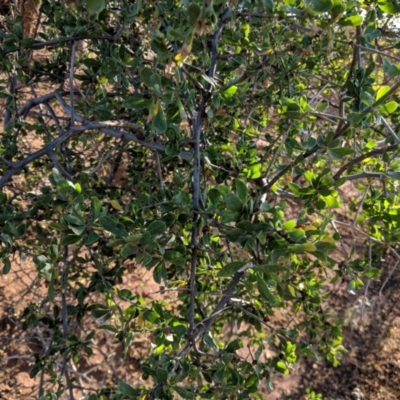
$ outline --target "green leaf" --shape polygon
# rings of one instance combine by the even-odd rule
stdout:
[[[94,15],[98,15],[105,7],[105,0],[86,0],[86,5],[89,15],[93,16]]]
[[[261,295],[271,306],[275,306],[277,303],[275,298],[259,273],[256,274],[257,278],[257,286],[259,291]]]
[[[91,207],[92,219],[94,222],[100,216],[101,206],[102,205],[100,200],[96,197],[92,197],[91,203]]]
[[[188,6],[187,12],[189,23],[191,27],[194,27],[200,16],[201,10],[199,5],[193,2]]]
[[[209,198],[211,202],[214,206],[217,205],[221,197],[221,193],[218,189],[214,188],[213,188],[209,190],[208,195]]]
[[[203,342],[208,346],[217,352],[219,351],[219,347],[218,346],[214,340],[211,335],[209,332],[205,334],[203,338]]]
[[[2,274],[4,275],[8,274],[11,269],[11,263],[8,255],[3,255],[2,260],[3,266],[2,270]]]
[[[224,98],[227,99],[231,98],[232,97],[237,93],[238,89],[238,87],[234,85],[232,85],[221,93]]]
[[[341,205],[339,198],[330,195],[328,196],[323,196],[323,199],[328,207],[335,208],[339,208]]]
[[[164,259],[167,261],[173,262],[174,261],[182,258],[182,254],[180,252],[171,250],[167,250],[164,255]]]
[[[104,325],[100,325],[96,328],[98,329],[107,330],[112,332],[117,334],[118,330],[115,326],[107,324],[102,324]]]
[[[242,202],[245,203],[247,199],[248,191],[247,184],[241,180],[239,179],[235,179],[235,186],[237,195]]]
[[[139,73],[141,79],[147,86],[151,87],[152,84],[151,79],[152,74],[153,76],[153,72],[150,68],[144,67],[146,68],[142,68]]]
[[[80,235],[68,235],[64,237],[63,237],[61,241],[61,244],[64,245],[71,245],[79,242],[82,238],[82,236]]]
[[[118,389],[120,392],[122,394],[126,396],[135,396],[137,395],[137,391],[136,391],[128,384],[121,381],[119,382],[118,383]]]
[[[229,277],[233,275],[241,268],[247,264],[249,263],[245,261],[235,261],[226,265],[219,271],[218,276],[223,277]]]
[[[90,231],[89,234],[84,242],[84,243],[86,246],[90,246],[94,243],[98,241],[100,239],[100,235],[99,235],[95,232],[94,231]]]
[[[107,216],[104,216],[99,219],[99,222],[103,229],[119,237],[124,237],[124,238],[128,236],[128,234],[124,226],[113,219]]]
[[[148,232],[152,235],[158,235],[162,234],[167,230],[167,226],[166,225],[163,221],[159,220],[151,222],[147,228],[147,232]]]
[[[379,88],[376,94],[376,101],[383,97],[387,93],[390,91],[390,86],[384,85]]]
[[[177,386],[173,386],[172,389],[178,393],[179,395],[185,399],[194,399],[195,397],[195,395],[191,392],[181,387]]]
[[[329,154],[334,158],[338,160],[342,160],[341,159],[346,156],[354,153],[354,150],[350,148],[334,148],[328,150]]]
[[[68,225],[83,226],[85,225],[85,222],[79,218],[73,215],[69,214],[64,214],[66,215],[62,215],[62,218]]]
[[[288,250],[285,246],[285,248],[280,248],[274,249],[271,253],[270,257],[272,262],[276,262],[278,259],[287,255]]]
[[[352,26],[354,27],[359,26],[361,25],[363,21],[363,17],[360,15],[353,15],[351,16],[345,17],[340,20],[339,20],[338,24],[342,26]]]
[[[383,69],[386,74],[391,78],[393,78],[400,75],[400,64],[395,65],[390,63],[385,57],[383,60]]]
[[[157,368],[156,371],[156,375],[159,381],[163,382],[167,381],[168,377],[168,371],[165,369],[161,368]]]
[[[371,94],[365,91],[362,91],[360,97],[361,101],[368,106],[372,106],[375,102],[375,100]]]
[[[250,33],[250,25],[246,22],[244,22],[241,27],[243,32],[244,37],[247,38],[248,38],[248,37]]]
[[[157,321],[160,317],[158,313],[153,309],[148,309],[144,311],[143,316],[146,321],[153,323]]]
[[[123,300],[130,301],[134,300],[135,297],[131,291],[127,289],[122,289],[118,291],[118,296]]]
[[[122,248],[120,253],[123,258],[125,259],[132,255],[134,255],[138,253],[139,249],[137,246],[130,244],[125,244]]]
[[[322,13],[327,12],[331,10],[333,6],[333,1],[331,0],[311,0],[306,3],[310,10],[317,13]]]
[[[320,251],[325,253],[332,250],[336,250],[337,248],[335,243],[333,242],[321,241],[319,241],[315,243],[316,248]]]
[[[381,274],[381,271],[378,269],[376,268],[372,268],[366,272],[365,273],[364,275],[369,278],[379,278]]]
[[[165,117],[164,112],[160,104],[159,103],[157,114],[153,120],[152,122],[152,126],[154,130],[158,133],[164,133],[167,129],[168,125],[166,120]]]
[[[400,5],[397,0],[379,0],[378,3],[379,8],[384,12],[388,14],[395,14],[400,13]]]
[[[283,225],[283,229],[287,231],[289,231],[295,228],[297,224],[295,220],[288,220],[290,221],[286,221]]]
[[[228,344],[224,350],[227,352],[232,353],[238,350],[243,347],[243,341],[240,339],[236,339],[234,340]]]
[[[398,107],[398,103],[394,101],[390,101],[385,104],[378,107],[378,111],[383,114],[386,115],[392,114]]]
[[[151,102],[149,99],[131,96],[124,100],[122,104],[123,107],[129,109],[142,110],[150,107]]]
[[[290,240],[295,241],[293,242],[297,242],[300,240],[304,237],[305,237],[305,231],[301,228],[297,228],[299,229],[296,229],[291,232],[289,232],[289,236]]]
[[[390,171],[392,172],[387,172],[385,175],[390,178],[394,180],[400,180],[400,172],[394,171]]]
[[[354,113],[350,113],[347,118],[351,123],[355,125],[362,121],[364,118],[365,120],[365,116],[363,113],[357,112],[352,112]]]
[[[232,193],[228,193],[225,197],[224,199],[227,206],[230,211],[237,212],[241,211],[243,208],[243,203],[241,199],[236,195]]]

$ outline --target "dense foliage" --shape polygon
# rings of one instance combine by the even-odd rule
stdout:
[[[354,293],[369,279],[380,277],[374,261],[388,253],[400,261],[394,247],[400,238],[398,184],[400,178],[398,90],[400,86],[399,34],[395,20],[400,6],[391,0],[229,0],[87,1],[79,5],[50,0],[41,1],[36,37],[25,37],[21,27],[22,15],[7,16],[1,28],[0,93],[5,108],[0,148],[1,254],[4,274],[9,273],[14,257],[29,257],[35,262],[39,279],[47,285],[47,298],[26,308],[22,317],[26,328],[39,326],[52,332],[52,345],[46,354],[37,354],[31,377],[45,372],[50,375],[51,391],[38,386],[38,399],[74,398],[74,379],[66,373],[69,361],[90,356],[95,329],[86,337],[79,328],[95,319],[127,350],[137,332],[151,334],[153,349],[141,367],[149,386],[133,387],[122,381],[91,394],[89,399],[223,399],[264,399],[261,387],[272,389],[271,377],[276,373],[286,374],[303,357],[321,355],[336,367],[343,352],[342,322],[329,308],[329,283],[341,281]],[[147,301],[121,284],[131,263],[152,271],[161,293],[174,292],[179,300],[173,308],[167,301]],[[366,239],[365,258],[355,257],[351,249],[339,258],[343,227]],[[288,324],[280,327],[273,316],[279,308],[292,316]],[[349,184],[357,195],[343,199],[341,188]],[[345,200],[349,214],[337,217]]]

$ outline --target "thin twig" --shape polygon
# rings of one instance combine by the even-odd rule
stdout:
[[[75,117],[74,96],[74,78],[75,66],[76,50],[78,42],[74,40],[71,50],[69,78],[70,92],[70,104],[71,110],[70,117],[71,115],[70,125],[72,128],[75,124]]]
[[[391,136],[392,136],[396,143],[400,143],[400,139],[399,138],[387,121],[383,116],[381,116],[381,120],[386,128],[389,132]]]
[[[396,269],[398,266],[400,262],[400,257],[396,262],[395,264],[390,271],[387,277],[382,285],[380,290],[379,292],[379,296],[381,296],[384,289],[384,288],[390,279],[393,273]]]
[[[395,145],[391,145],[386,147],[380,148],[378,148],[354,158],[346,164],[341,167],[335,174],[332,178],[336,180],[340,179],[342,174],[347,170],[353,167],[363,161],[363,160],[374,156],[383,154],[390,151],[394,151],[397,150],[398,146],[396,143]]]
[[[362,303],[360,314],[360,319],[362,319],[364,315],[366,302],[367,302],[367,296],[371,280],[370,278],[369,278],[365,287]],[[370,239],[369,242],[369,253],[368,251],[369,257],[369,268],[371,271],[372,265],[372,243]]]
[[[158,152],[154,152],[154,155],[157,167],[157,172],[160,183],[160,187],[163,191],[165,189],[165,185],[162,172],[161,161]]]

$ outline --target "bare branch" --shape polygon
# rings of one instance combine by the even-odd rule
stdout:
[[[332,179],[338,180],[345,171],[353,167],[364,160],[365,159],[369,158],[374,156],[383,154],[387,152],[397,150],[398,146],[397,144],[389,146],[382,148],[378,148],[354,158],[346,164],[341,167],[335,174]]]
[[[69,76],[70,94],[71,119],[70,124],[72,128],[75,124],[75,120],[74,99],[74,80],[75,64],[76,50],[78,42],[76,40],[72,45],[71,51],[70,64],[70,74]]]
[[[382,115],[381,118],[381,119],[386,128],[389,132],[391,136],[392,136],[396,143],[400,143],[400,139],[399,138],[387,121]]]

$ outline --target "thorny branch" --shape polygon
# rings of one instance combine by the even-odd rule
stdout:
[[[53,150],[73,137],[85,131],[92,130],[99,130],[108,135],[136,143],[145,147],[151,150],[165,152],[165,146],[159,143],[149,142],[139,139],[145,132],[143,128],[136,124],[124,122],[105,121],[107,122],[88,122],[81,125],[71,127],[66,131],[45,146],[21,160],[14,163],[8,162],[7,169],[0,180],[0,190],[10,180],[12,176],[23,168],[37,159],[45,155],[50,155]],[[62,98],[61,93],[55,92],[50,96],[44,96],[46,101],[52,97],[56,97],[67,113],[71,115],[71,109]],[[137,132],[137,134],[118,130],[109,126],[119,126],[126,127]],[[192,159],[192,153],[183,150],[179,155],[183,159],[188,160]],[[84,122],[84,118],[78,114],[75,114],[75,120],[79,122]]]

